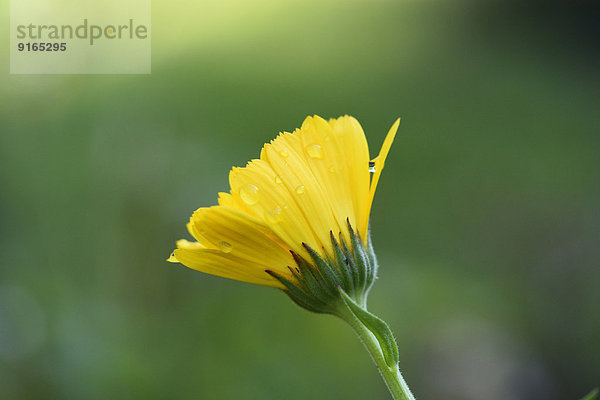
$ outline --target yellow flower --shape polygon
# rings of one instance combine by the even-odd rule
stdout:
[[[194,212],[187,226],[190,233],[196,241],[178,240],[176,249],[167,261],[181,263],[193,269],[222,277],[290,290],[289,284],[303,280],[302,260],[311,260],[318,265],[326,261],[340,269],[349,264],[348,257],[370,257],[369,253],[356,255],[358,244],[367,249],[370,210],[377,184],[399,124],[399,119],[392,126],[377,157],[370,164],[369,150],[363,130],[356,119],[346,116],[327,121],[317,116],[305,118],[301,128],[291,133],[284,132],[263,147],[259,159],[252,160],[243,168],[232,168],[229,177],[231,192],[219,193],[218,206],[200,208]],[[345,277],[334,270],[333,274],[339,280]],[[371,267],[374,280],[375,264],[373,256]]]

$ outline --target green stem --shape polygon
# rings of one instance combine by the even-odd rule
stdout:
[[[415,400],[415,399],[403,377],[396,363],[389,365],[386,361],[382,347],[374,334],[356,315],[347,305],[344,307],[339,307],[337,315],[347,322],[352,327],[359,337],[368,351],[372,359],[375,363],[389,390],[395,400]]]

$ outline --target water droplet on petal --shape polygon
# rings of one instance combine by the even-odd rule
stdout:
[[[304,185],[300,185],[296,187],[295,192],[300,195],[304,193],[305,191],[305,187]]]
[[[281,157],[287,158],[289,156],[289,152],[285,149],[283,149],[278,153],[282,156]]]
[[[329,172],[331,173],[335,173],[336,171],[336,167],[333,165],[332,164],[329,168]]]
[[[272,224],[276,224],[282,221],[283,219],[281,206],[277,206],[277,207],[271,210],[268,210],[265,214],[265,218],[268,222]]]
[[[308,153],[309,157],[314,158],[322,159],[323,157],[323,151],[320,145],[316,144],[311,144],[306,147],[306,152]]]
[[[283,180],[281,176],[277,175],[275,178],[275,183],[279,184],[283,183]]]
[[[260,198],[259,188],[252,184],[245,184],[240,188],[239,192],[240,196],[244,203],[251,205],[257,204]]]
[[[370,161],[369,164],[369,172],[371,173],[375,173],[376,171],[376,166],[374,161]]]
[[[225,241],[221,241],[219,244],[219,247],[222,252],[226,253],[230,253],[232,250],[233,246],[229,243]]]

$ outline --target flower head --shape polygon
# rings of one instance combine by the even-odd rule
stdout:
[[[370,210],[378,181],[399,124],[399,119],[392,126],[377,157],[370,162],[368,145],[362,128],[356,119],[346,116],[327,121],[317,116],[305,118],[302,127],[291,133],[284,132],[263,147],[259,159],[252,160],[243,168],[233,168],[229,174],[230,193],[219,193],[218,205],[199,209],[194,212],[187,226],[195,241],[179,240],[176,249],[167,261],[181,263],[193,269],[227,278],[283,289],[300,305],[313,311],[328,312],[328,299],[338,297],[339,287],[359,302],[364,302],[367,291],[375,278],[376,263],[368,235]]]

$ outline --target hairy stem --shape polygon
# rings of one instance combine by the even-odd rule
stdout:
[[[359,337],[376,365],[388,388],[391,394],[395,400],[415,400],[415,399],[403,377],[396,362],[391,363],[385,358],[383,347],[387,345],[379,341],[376,336],[380,337],[383,335],[377,335],[370,329],[367,326],[350,306],[346,302],[337,309],[337,315],[345,321],[352,327]],[[361,309],[366,313],[369,313],[365,309]]]

